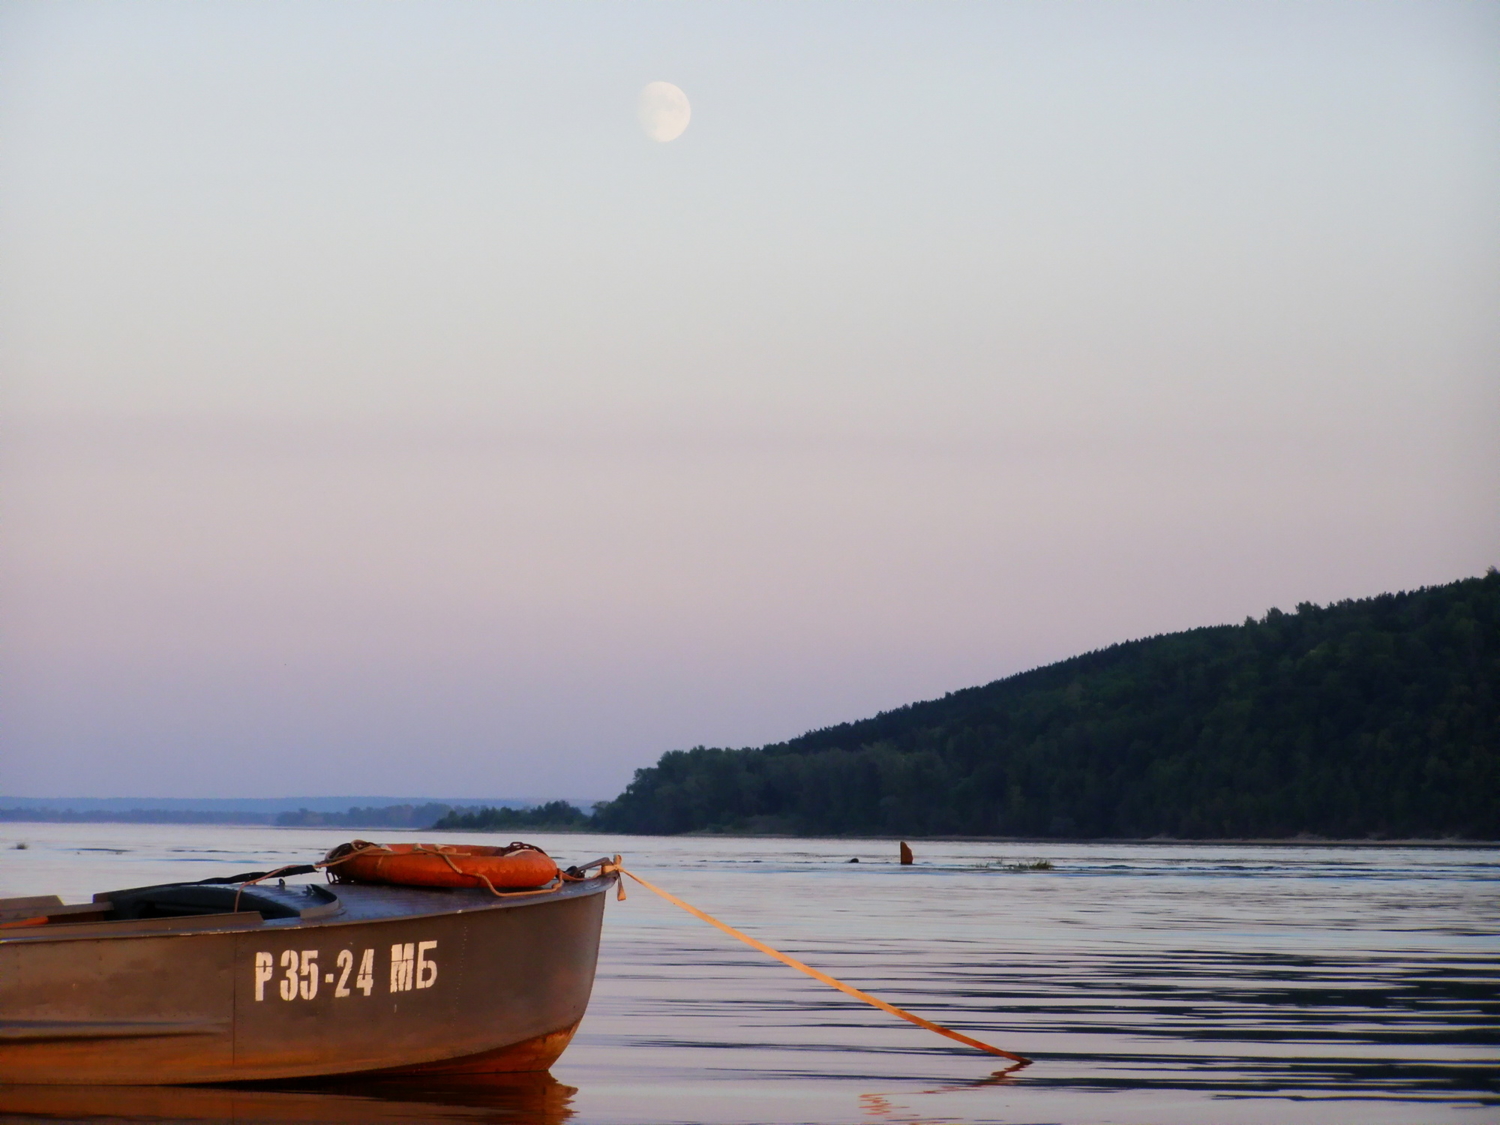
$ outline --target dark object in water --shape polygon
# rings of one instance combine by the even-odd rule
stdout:
[[[912,850],[906,842],[902,841],[900,844],[900,865],[911,865],[914,861]]]
[[[170,884],[100,894],[89,904],[64,907],[56,896],[0,900],[0,1084],[178,1084],[362,1074],[456,1075],[545,1070],[566,1048],[587,1006],[595,972],[604,898],[619,876],[602,872],[532,896],[499,897],[484,889],[343,885]]]
[[[853,857],[846,862],[851,863],[859,863],[860,861],[857,857]]]

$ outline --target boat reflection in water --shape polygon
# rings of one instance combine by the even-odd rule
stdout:
[[[219,1123],[296,1123],[477,1122],[513,1125],[558,1125],[574,1116],[570,1104],[577,1091],[543,1071],[436,1080],[393,1079],[338,1082],[325,1080],[303,1086],[279,1084],[275,1087],[0,1086],[0,1122],[114,1121]]]

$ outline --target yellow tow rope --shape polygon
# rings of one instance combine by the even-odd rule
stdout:
[[[1017,1068],[1029,1065],[1032,1059],[1003,1050],[925,1019],[851,986],[784,954],[728,925],[622,867],[620,856],[615,856],[613,862],[601,865],[601,874],[619,873],[628,877],[667,901],[759,951],[835,989],[925,1029],[985,1052],[1012,1060]],[[624,887],[622,883],[619,887],[619,898],[624,899]]]

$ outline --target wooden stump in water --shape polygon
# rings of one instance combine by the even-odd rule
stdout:
[[[913,862],[913,855],[912,851],[906,842],[902,841],[900,844],[900,865],[911,865]]]

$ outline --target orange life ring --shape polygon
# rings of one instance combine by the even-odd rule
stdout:
[[[472,845],[402,844],[379,845],[355,840],[330,851],[325,862],[335,881],[433,887],[487,887],[493,891],[530,889],[544,886],[559,878],[558,866],[544,851],[532,845],[516,843],[504,848]]]

